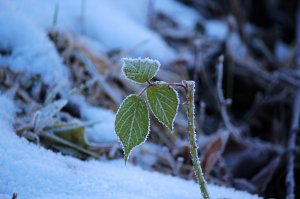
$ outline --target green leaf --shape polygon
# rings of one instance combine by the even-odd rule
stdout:
[[[125,164],[128,159],[130,153],[133,148],[139,145],[145,141],[149,132],[150,127],[149,120],[149,112],[145,101],[140,97],[136,95],[129,95],[123,102],[120,107],[116,115],[115,124],[115,130],[121,142],[124,152]]]
[[[134,81],[138,83],[144,83],[153,78],[156,74],[159,69],[160,65],[159,61],[150,59],[148,58],[142,59],[140,58],[136,59],[124,58],[123,61],[123,66],[122,70],[125,76],[129,79]]]
[[[66,125],[58,127],[60,128],[55,129],[54,134],[55,134],[63,139],[78,145],[84,148],[86,148],[89,146],[87,140],[86,142],[84,131],[85,133],[85,128],[79,124],[77,123],[73,123]]]
[[[158,120],[172,131],[173,130],[173,126],[176,114],[177,114],[179,103],[178,94],[174,89],[167,85],[156,85],[149,87],[146,91],[147,99],[150,107],[153,113]]]

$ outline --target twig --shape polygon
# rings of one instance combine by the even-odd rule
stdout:
[[[224,123],[227,129],[232,133],[236,135],[239,133],[238,129],[232,125],[232,124],[230,121],[229,116],[227,112],[227,108],[228,102],[230,100],[226,100],[224,97],[222,88],[223,72],[223,62],[224,58],[223,55],[219,57],[217,68],[217,74],[218,78],[217,79],[217,93],[219,101],[220,107],[220,112]]]
[[[153,29],[155,26],[156,17],[155,8],[155,0],[148,0],[147,18],[148,22],[148,26]]]
[[[72,124],[66,124],[62,127],[51,127],[48,129],[46,130],[52,130],[50,131],[54,132],[71,131],[77,129],[86,127],[91,126],[93,126],[102,122],[104,121],[102,120],[95,120],[97,121],[92,121],[82,122],[84,123],[74,125],[74,123]]]
[[[300,111],[300,91],[299,89],[295,95],[295,97],[293,107],[293,114],[291,128],[289,134],[287,150],[287,165],[286,186],[286,199],[293,199],[295,198],[294,191],[295,187],[294,170],[294,166],[296,146],[296,140],[299,129],[299,125]]]
[[[151,86],[153,85],[149,83],[149,84],[142,89],[139,93],[138,96],[140,96]]]
[[[13,193],[12,198],[13,199],[17,199],[18,194],[17,193]]]
[[[195,84],[196,88],[194,89],[198,90],[198,83],[200,78],[199,75],[200,72],[202,67],[202,63],[200,51],[201,51],[201,40],[196,40],[194,43],[194,60],[193,77],[194,82],[195,80],[196,86]],[[200,95],[196,94],[195,98],[196,104],[199,100],[199,96]]]
[[[294,169],[295,165],[296,140],[299,129],[300,109],[300,89],[295,90],[295,95],[293,107],[292,106],[293,114],[291,126],[288,140],[287,153],[287,165],[286,186],[286,199],[294,199],[295,197],[294,191],[295,189]],[[298,6],[296,24],[297,25],[296,34],[296,65],[299,71],[300,69],[300,3],[299,1]]]
[[[80,17],[79,20],[80,20],[81,32],[83,35],[85,32],[85,21],[86,5],[86,0],[82,0],[81,3]]]
[[[247,43],[247,39],[244,31],[244,20],[245,22],[244,16],[241,12],[242,10],[242,6],[241,6],[239,1],[237,0],[230,0],[230,4],[236,20],[237,21],[238,31],[240,35],[242,40],[246,43]]]
[[[93,157],[97,159],[99,158],[99,155],[91,151],[85,149],[77,145],[72,143],[57,136],[53,134],[47,133],[41,133],[40,135],[46,138],[50,139],[67,146],[71,148],[73,148],[81,152]]]
[[[104,77],[97,71],[96,67],[93,62],[89,59],[89,57],[83,54],[78,51],[74,51],[74,56],[75,56],[85,64],[90,74],[96,78],[98,80],[99,84],[108,96],[118,105],[120,105],[122,101],[122,99],[121,95],[114,90],[106,81]]]
[[[155,84],[159,85],[163,85],[172,86],[181,87],[186,91],[187,91],[187,87],[186,86],[183,82],[181,83],[168,83],[159,82],[155,83],[152,83],[152,85],[156,85]]]

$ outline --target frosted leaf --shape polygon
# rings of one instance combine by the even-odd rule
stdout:
[[[119,109],[116,115],[115,126],[115,130],[119,138],[123,148],[124,152],[124,156],[125,162],[127,161],[130,153],[133,148],[139,145],[145,141],[149,132],[150,127],[149,118],[149,112],[145,101],[140,97],[136,95],[130,95],[124,100]]]
[[[150,107],[153,113],[158,120],[172,131],[173,129],[174,121],[178,110],[179,104],[178,94],[174,89],[167,85],[157,85],[149,87],[146,91],[147,99]]]
[[[60,111],[67,103],[68,101],[64,99],[59,99],[61,100],[57,100],[41,109],[41,110],[36,112],[34,116],[33,123],[34,129],[38,132],[42,129],[47,126],[52,125],[52,120],[54,115]]]
[[[123,65],[122,70],[126,78],[127,77],[129,79],[138,83],[144,83],[153,78],[156,74],[159,69],[160,65],[159,61],[150,59],[148,58],[143,59],[139,58],[138,59],[124,58],[123,61]]]

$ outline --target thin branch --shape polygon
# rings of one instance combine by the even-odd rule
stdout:
[[[159,85],[165,85],[169,86],[182,87],[187,93],[187,87],[184,82],[184,81],[181,83],[168,83],[160,82],[156,82],[152,85],[156,85],[154,84]]]
[[[93,157],[97,159],[99,158],[99,155],[93,152],[83,148],[66,140],[63,139],[53,134],[49,133],[41,133],[40,135],[43,137],[50,139],[64,145],[77,150],[88,155]]]
[[[122,97],[121,96],[114,88],[110,86],[102,75],[97,71],[96,67],[93,62],[89,59],[89,57],[83,54],[78,51],[74,51],[73,54],[75,56],[81,61],[84,63],[87,68],[87,69],[92,76],[97,79],[98,82],[101,87],[110,98],[118,105],[120,105],[122,101]]]
[[[229,116],[227,112],[227,105],[230,103],[228,103],[230,100],[224,98],[222,87],[223,75],[223,62],[224,58],[223,55],[219,57],[217,68],[217,76],[218,74],[217,83],[217,93],[220,105],[220,112],[224,123],[227,129],[232,133],[237,135],[239,132],[237,128],[233,126],[231,122],[230,121]]]
[[[151,84],[149,84],[143,88],[138,95],[139,96],[140,96],[151,86],[153,85]]]
[[[287,164],[286,185],[286,199],[294,199],[295,197],[294,190],[295,192],[295,177],[294,179],[295,173],[294,175],[295,161],[296,143],[297,135],[299,130],[300,108],[300,89],[296,89],[298,90],[295,90],[295,95],[293,107],[292,106],[293,114],[291,126],[287,145]],[[296,30],[296,61],[295,59],[297,70],[300,70],[300,3],[299,1],[298,6],[296,24],[297,29]]]
[[[143,88],[139,93],[138,96],[141,96],[149,87],[157,85],[163,85],[172,86],[181,87],[185,89],[186,92],[187,90],[187,89],[185,85],[186,84],[180,83],[173,83],[157,82],[150,82],[149,80],[147,81],[148,85]]]
[[[294,193],[295,187],[294,171],[295,163],[296,140],[299,129],[300,108],[300,90],[298,90],[298,91],[295,95],[294,103],[292,109],[293,107],[293,114],[291,126],[289,134],[287,150],[287,166],[286,185],[286,199],[294,199],[295,197]]]
[[[75,124],[66,124],[62,127],[51,127],[48,129],[46,130],[52,130],[50,131],[55,132],[70,131],[75,130],[81,128],[92,126],[93,126],[102,122],[104,121],[102,120],[98,120],[96,121],[92,121],[82,122],[84,123],[73,125]]]

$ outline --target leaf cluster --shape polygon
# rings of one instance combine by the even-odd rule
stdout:
[[[158,121],[167,127],[171,131],[173,131],[174,122],[178,109],[179,103],[178,92],[167,83],[157,81],[152,83],[151,80],[157,73],[160,67],[160,63],[156,60],[148,59],[149,58],[143,59],[140,58],[134,59],[125,58],[123,61],[123,66],[122,71],[126,78],[136,83],[149,83],[142,91],[140,94],[133,94],[124,99],[116,115],[115,126],[115,130],[123,147],[125,162],[128,160],[129,155],[133,148],[145,142],[150,131],[150,125],[149,108]],[[144,99],[142,95],[146,91],[146,98]]]

